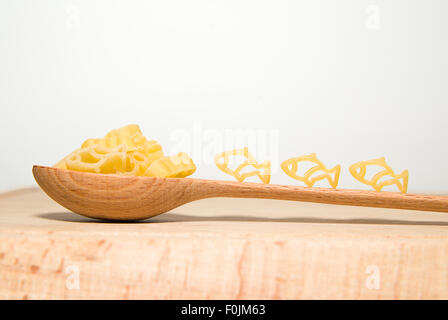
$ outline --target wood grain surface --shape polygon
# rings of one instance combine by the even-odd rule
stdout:
[[[448,299],[448,215],[442,213],[331,205],[274,200],[230,199],[208,199],[190,203],[165,214],[137,223],[110,223],[79,216],[64,209],[38,189],[27,189],[0,195],[0,299],[437,299]]]

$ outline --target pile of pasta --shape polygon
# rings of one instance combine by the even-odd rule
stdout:
[[[192,174],[196,171],[196,167],[192,159],[185,153],[181,152],[175,155],[169,156],[165,156],[159,143],[154,140],[148,140],[142,133],[138,125],[132,124],[121,128],[110,131],[104,138],[92,139],[87,140],[78,148],[55,165],[58,168],[87,172],[109,174],[118,174],[134,176],[167,177],[183,178]]]

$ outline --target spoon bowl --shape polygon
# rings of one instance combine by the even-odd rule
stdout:
[[[171,210],[186,203],[206,198],[219,197],[259,198],[314,202],[332,204],[392,208],[428,211],[448,212],[448,197],[440,196],[407,194],[388,192],[291,186],[269,184],[238,182],[184,178],[173,178],[139,177],[122,175],[89,173],[35,165],[33,169],[33,175],[38,184],[51,198],[64,207],[74,212],[87,217],[111,220],[139,220],[149,218]]]

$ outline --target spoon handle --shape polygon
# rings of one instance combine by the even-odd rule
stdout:
[[[244,183],[225,181],[213,181],[201,180],[202,198],[215,197],[259,198],[311,202],[344,205],[390,208],[427,211],[448,212],[448,196],[443,196],[416,194],[406,194],[394,192],[382,192],[362,190],[321,188],[252,183]]]

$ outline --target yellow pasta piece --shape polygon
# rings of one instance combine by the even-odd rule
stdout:
[[[266,161],[262,163],[258,163],[254,157],[248,152],[248,147],[241,149],[236,149],[224,152],[215,156],[215,163],[218,168],[224,172],[234,177],[240,182],[244,181],[245,179],[253,176],[257,176],[263,183],[267,184],[270,182],[271,170],[271,166],[270,161]],[[231,156],[243,156],[246,160],[242,163],[234,170],[232,170],[228,167]],[[257,170],[255,170],[245,173],[240,173],[243,169],[250,166]]]
[[[196,167],[192,160],[186,153],[181,152],[176,155],[163,157],[156,160],[151,164],[145,173],[145,176],[162,177],[180,178],[188,176],[192,174],[196,171]]]
[[[99,145],[95,145],[88,147],[79,149],[79,151],[75,153],[65,161],[67,169],[79,171],[82,171],[98,173],[109,173],[124,172],[126,169],[126,149],[125,145],[121,145],[115,148],[106,148]]]
[[[391,167],[387,164],[384,157],[380,158],[358,162],[350,166],[349,170],[352,176],[359,181],[364,184],[372,186],[376,191],[380,191],[383,187],[391,185],[396,185],[400,192],[405,193],[407,192],[408,180],[408,170],[404,170],[401,174],[395,174]],[[366,166],[379,166],[385,169],[377,173],[369,180],[366,179]],[[391,178],[380,182],[380,179],[389,175]],[[399,181],[403,178],[403,182]]]
[[[54,167],[64,169],[68,169],[66,164],[66,160],[73,157],[80,149],[77,149],[62,159],[57,163],[52,167]]]
[[[118,129],[111,130],[104,138],[96,139],[88,139],[82,144],[81,148],[83,148],[94,145],[99,145],[103,147],[112,148],[116,147],[123,144],[127,147],[128,151],[134,151],[142,148],[146,144],[156,144],[156,141],[153,140],[149,141],[144,137],[138,125],[132,124]]]
[[[137,151],[128,152],[127,156],[126,171],[124,172],[119,172],[128,175],[132,175],[143,176],[150,165],[156,160],[163,157],[163,152],[159,151],[147,154]]]
[[[149,140],[144,137],[138,125],[130,125],[110,131],[104,138],[86,139],[81,147],[70,154],[56,164],[55,167],[79,171],[99,173],[110,173],[127,175],[142,176],[147,175],[169,177],[173,176],[180,177],[184,177],[193,173],[196,169],[192,160],[185,154],[181,153],[175,156],[165,158],[161,146],[154,140]],[[148,169],[156,160],[169,158],[171,162],[163,167],[162,165],[167,164],[166,159],[156,165],[150,170]]]
[[[327,179],[329,183],[333,188],[337,188],[341,167],[342,166],[337,165],[331,169],[327,169],[325,165],[317,158],[316,153],[311,153],[311,154],[293,158],[287,160],[281,163],[281,167],[284,172],[289,176],[294,179],[301,181],[305,183],[311,188],[317,181]],[[303,176],[297,176],[298,164],[301,162],[310,162],[316,165],[307,170]],[[317,175],[313,175],[317,173],[321,173]]]

